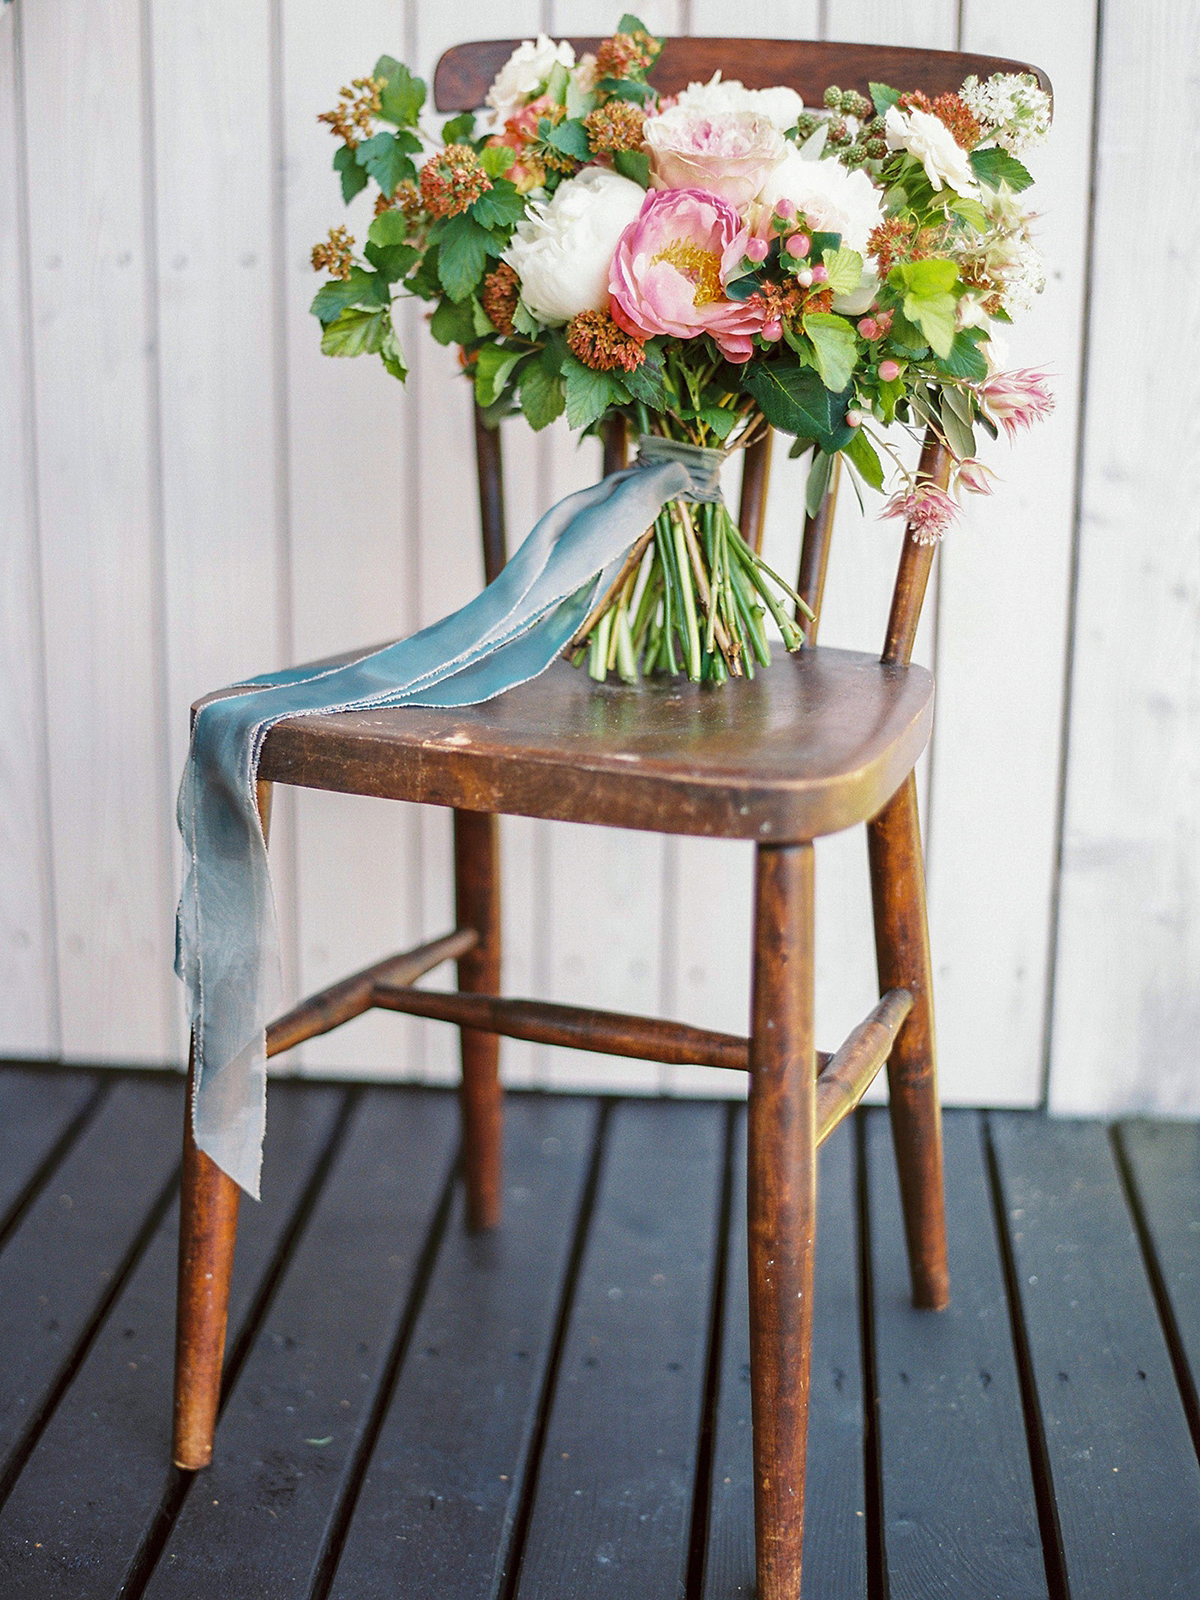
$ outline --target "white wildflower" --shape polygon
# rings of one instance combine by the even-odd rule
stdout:
[[[963,196],[978,196],[978,185],[967,154],[957,142],[948,128],[937,116],[914,108],[906,112],[894,105],[888,109],[885,121],[885,131],[888,147],[892,150],[905,150],[921,161],[932,186],[939,192],[944,184]]]
[[[1014,260],[1003,274],[1001,295],[1005,312],[1014,317],[1031,310],[1037,296],[1044,291],[1046,280],[1044,266],[1040,252],[1030,239],[1018,239],[1013,250]]]
[[[544,34],[540,34],[535,42],[527,40],[520,44],[501,69],[488,92],[485,103],[496,112],[497,121],[500,125],[543,89],[555,65],[560,64],[570,70],[575,64],[575,51],[568,41],[557,43]]]
[[[1049,131],[1051,119],[1051,100],[1032,74],[996,74],[982,83],[973,75],[962,85],[961,96],[980,123],[985,141],[993,141],[1014,155],[1044,141]]]
[[[786,132],[794,128],[803,110],[803,98],[793,89],[781,86],[757,90],[746,89],[739,80],[723,80],[719,68],[707,83],[692,82],[677,97],[676,104],[713,115],[720,113],[752,113],[768,118],[780,132]]]

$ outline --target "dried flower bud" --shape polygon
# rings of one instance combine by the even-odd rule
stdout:
[[[640,150],[643,141],[645,117],[640,108],[628,102],[614,99],[588,113],[583,122],[591,151],[595,154],[610,154],[622,151],[634,152]]]
[[[327,240],[314,246],[311,255],[312,267],[318,271],[325,270],[335,279],[344,280],[348,278],[352,269],[354,240],[343,225],[330,230]]]
[[[617,325],[608,310],[587,310],[571,318],[566,331],[567,344],[573,355],[584,365],[595,371],[623,370],[631,373],[645,361],[645,345]]]
[[[501,262],[494,270],[485,276],[480,294],[480,301],[486,315],[501,335],[510,335],[514,330],[513,319],[519,297],[520,288],[518,276],[512,267]]]
[[[426,208],[435,218],[450,217],[466,211],[471,204],[492,188],[492,183],[483,169],[473,147],[455,143],[432,157],[420,172],[420,197]]]

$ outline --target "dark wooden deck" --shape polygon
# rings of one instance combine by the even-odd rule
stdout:
[[[227,1382],[213,1469],[192,1479],[168,1468],[180,1082],[153,1075],[10,1070],[0,1071],[0,1597],[4,1600],[276,1600],[277,1596],[345,1600],[729,1600],[752,1593],[743,1179],[744,1112],[723,1104],[514,1095],[509,1099],[507,1224],[495,1237],[471,1239],[462,1230],[454,1098],[431,1090],[274,1084],[262,1206],[244,1205],[232,1307]],[[1052,1123],[1031,1114],[948,1113],[946,1141],[953,1307],[942,1317],[910,1311],[886,1119],[872,1110],[824,1150],[804,1600],[1161,1600],[1200,1597],[1200,1129],[1193,1125]]]

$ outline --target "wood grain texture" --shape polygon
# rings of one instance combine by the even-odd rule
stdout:
[[[4,506],[5,530],[0,543],[0,1050],[15,1056],[52,1056],[59,1050],[59,1004],[49,814],[46,802],[47,762],[43,630],[32,381],[26,171],[24,144],[21,15],[11,10],[0,19],[0,367],[6,378],[0,386],[0,506]]]
[[[723,1113],[713,1106],[631,1101],[618,1105],[610,1120],[597,1200],[575,1296],[541,1460],[527,1544],[516,1593],[523,1600],[602,1600],[605,1596],[671,1600],[680,1592],[687,1567],[689,1522],[704,1382],[723,1149]]]
[[[299,718],[274,725],[264,741],[260,770],[267,780],[465,807],[656,831],[667,819],[676,833],[788,841],[833,832],[874,815],[895,792],[925,744],[932,715],[932,680],[921,669],[898,669],[857,653],[823,650],[777,657],[771,670],[710,693],[704,686],[657,682],[637,688],[614,684],[599,687],[563,662],[488,704],[444,711],[409,707]]]
[[[1036,1122],[1001,1112],[992,1118],[1016,1282],[1037,1390],[1062,1544],[1073,1593],[1108,1600],[1143,1591],[1170,1600],[1194,1595],[1200,1566],[1200,1471],[1106,1133],[1096,1123]]]
[[[1200,779],[1200,658],[1196,646],[1200,585],[1195,380],[1192,365],[1168,415],[1147,397],[1155,374],[1177,358],[1181,329],[1195,327],[1198,286],[1187,265],[1200,242],[1200,225],[1188,176],[1200,150],[1200,127],[1189,113],[1175,142],[1143,161],[1127,133],[1148,96],[1163,104],[1185,103],[1200,36],[1200,8],[1155,2],[1136,19],[1121,9],[1104,9],[1099,114],[1074,638],[1049,1099],[1056,1111],[1083,1115],[1099,1107],[1173,1113],[1200,1109]],[[1177,311],[1166,323],[1124,301],[1125,271],[1158,273],[1158,294]],[[1116,264],[1123,217],[1153,195],[1154,224]]]
[[[536,1428],[574,1231],[599,1120],[597,1105],[517,1095],[508,1101],[505,1154],[507,1227],[483,1239],[467,1232],[465,1198],[460,1189],[412,1334],[410,1350],[381,1426],[331,1591],[334,1600],[443,1600],[498,1600],[509,1573],[515,1523],[531,1465],[528,1451]]]
[[[0,1580],[8,1600],[111,1600],[121,1592],[142,1543],[152,1531],[162,1500],[177,1479],[168,1466],[178,1208],[170,1206],[57,1407],[0,1515]],[[244,1208],[229,1306],[229,1345],[235,1352],[250,1331],[249,1322],[278,1249],[333,1128],[343,1095],[329,1088],[280,1084],[269,1089],[271,1135],[265,1153],[262,1204]]]
[[[56,1384],[92,1334],[94,1319],[138,1243],[139,1235],[179,1164],[177,1138],[182,1084],[153,1081],[118,1083],[25,1212],[0,1254],[0,1379],[0,1482],[38,1427]],[[138,1156],[131,1160],[135,1131]]]
[[[1027,155],[1036,180],[1037,242],[1046,259],[1047,287],[1032,310],[1007,330],[1006,367],[1042,366],[1053,373],[1056,413],[1011,447],[979,444],[1001,478],[991,499],[967,495],[962,526],[944,542],[939,561],[938,712],[932,759],[932,830],[927,851],[931,937],[935,957],[943,1097],[961,1103],[1034,1104],[1042,1094],[1055,884],[1066,635],[1071,604],[1071,559],[1085,307],[1093,64],[1097,7],[1088,0],[1048,6],[1037,0],[1017,0],[1002,7],[964,0],[961,39],[969,49],[1007,49],[1040,62],[1055,83],[1055,117],[1050,140]],[[986,643],[1002,618],[1019,616],[1019,648],[1004,650],[1005,688],[996,693],[995,656]]]
[[[159,1062],[177,1056],[176,984],[172,974],[172,786],[167,764],[156,421],[157,385],[145,70],[141,7],[133,0],[101,6],[57,2],[23,14],[34,392],[48,739],[48,795],[61,993],[60,1042],[69,1058]],[[66,191],[78,202],[62,207]]]
[[[68,1139],[102,1086],[93,1077],[83,1074],[9,1071],[0,1076],[0,1234],[5,1233],[23,1201],[31,1197],[31,1187],[62,1144]]]
[[[262,1330],[222,1413],[212,1468],[195,1481],[146,1593],[155,1600],[196,1595],[221,1576],[224,1600],[258,1600],[266,1592],[303,1592],[311,1586],[408,1303],[425,1242],[449,1173],[456,1144],[454,1110],[446,1100],[425,1095],[386,1096],[375,1089],[359,1100],[320,1199],[273,1299]]]
[[[813,1346],[808,1427],[809,1476],[806,1497],[801,1600],[866,1600],[866,1532],[864,1498],[863,1416],[856,1230],[856,1169],[852,1130],[846,1127],[832,1136],[819,1155],[817,1247],[813,1309]],[[745,1114],[739,1111],[735,1125],[727,1262],[703,1591],[704,1600],[752,1600],[755,1571],[745,1190]]]
[[[949,1309],[937,1315],[912,1309],[905,1263],[905,1241],[895,1162],[885,1113],[868,1113],[870,1231],[883,1514],[889,1593],[896,1600],[1046,1600],[1047,1587],[1002,1267],[998,1257],[979,1118],[974,1112],[952,1112],[946,1118],[946,1181],[955,1199],[948,1218],[953,1293]]]
[[[1148,1244],[1177,1340],[1177,1377],[1187,1405],[1194,1439],[1200,1419],[1200,1254],[1196,1247],[1200,1231],[1200,1128],[1193,1124],[1158,1124],[1141,1121],[1122,1126],[1119,1136],[1121,1149],[1127,1161]]]

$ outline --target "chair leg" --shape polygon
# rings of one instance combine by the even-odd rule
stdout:
[[[931,963],[915,776],[911,774],[889,803],[867,826],[880,992],[901,986],[913,993],[914,1005],[897,1038],[888,1065],[891,1123],[901,1192],[914,1305],[921,1309],[944,1310],[949,1302],[944,1205],[941,1118],[937,1087]]]
[[[460,1032],[462,1068],[461,1103],[468,1226],[477,1231],[495,1226],[500,1222],[502,1193],[503,1098],[499,1075],[499,1039],[496,1035],[463,1028]],[[498,994],[501,972],[501,918],[498,817],[488,814],[456,810],[454,824],[457,927],[476,929],[480,943],[457,962],[459,991]]]
[[[185,1112],[181,1190],[175,1378],[173,1458],[177,1466],[191,1471],[210,1465],[221,1383],[229,1297],[240,1197],[238,1186],[194,1143],[191,1122],[194,1063],[190,1061]]]
[[[756,907],[748,1127],[748,1195],[751,1368],[758,1600],[799,1600],[801,1579],[816,1209],[815,1049],[813,1015],[813,853],[811,845],[759,847],[756,858]]]

